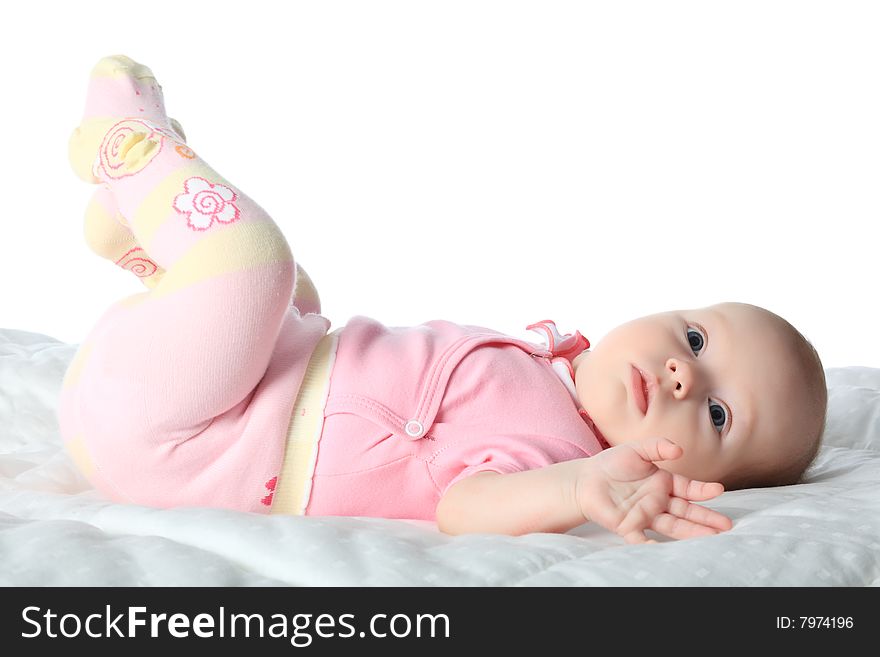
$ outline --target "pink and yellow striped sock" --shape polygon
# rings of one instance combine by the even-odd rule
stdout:
[[[126,219],[120,214],[115,200],[109,187],[102,185],[95,192],[86,210],[84,233],[87,243],[93,252],[136,276],[147,288],[152,289],[160,282],[165,272],[140,245],[131,230]],[[296,269],[296,282],[292,302],[301,314],[321,312],[320,298],[313,282],[305,269],[297,262]]]
[[[119,55],[101,59],[91,71],[85,110],[80,125],[74,130],[69,143],[70,162],[78,176],[87,182],[100,183],[108,175],[127,173],[131,175],[139,170],[135,162],[139,162],[142,169],[150,160],[148,155],[154,151],[162,134],[184,141],[181,126],[167,116],[161,87],[150,69],[125,56]],[[122,119],[129,119],[121,124],[104,150],[100,150],[101,143],[111,127],[120,123]]]
[[[210,183],[220,178],[185,144],[185,135],[181,124],[166,114],[162,88],[150,69],[125,56],[105,57],[92,69],[83,121],[71,136],[69,150],[71,164],[79,176],[88,182],[101,182],[86,211],[84,231],[87,243],[94,252],[136,275],[147,288],[155,288],[165,276],[165,270],[144,240],[160,235],[158,215],[144,218],[152,210],[168,214],[162,200],[177,189],[172,205],[177,214],[173,219],[186,218],[188,227],[197,232],[233,222],[238,215],[231,186]],[[136,222],[121,210],[118,195],[128,188],[138,189],[143,197],[143,186],[130,184],[148,164],[156,170],[151,185],[162,177],[161,171],[179,170],[161,183],[164,192],[157,189],[144,197],[151,202],[138,209],[142,218]],[[297,264],[293,304],[302,314],[321,311],[319,296],[308,274]],[[165,165],[150,165],[164,148]],[[185,239],[175,249],[179,254],[195,241]],[[129,196],[126,206],[135,207]]]
[[[74,172],[87,182],[104,184],[111,192],[120,213],[126,220],[139,247],[149,254],[156,267],[166,271],[155,291],[165,294],[198,281],[218,275],[280,262],[293,263],[286,240],[262,208],[240,192],[196,155],[184,142],[166,113],[162,89],[151,70],[125,56],[104,57],[92,70],[83,119],[69,140],[69,156]],[[176,262],[185,257],[186,261],[175,267]]]

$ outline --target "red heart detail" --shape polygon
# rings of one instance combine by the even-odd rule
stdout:
[[[268,490],[273,491],[274,491],[276,486],[277,481],[277,477],[278,476],[274,477],[265,484],[265,486]]]
[[[269,494],[261,499],[262,504],[267,506],[271,505],[274,493],[269,493]]]

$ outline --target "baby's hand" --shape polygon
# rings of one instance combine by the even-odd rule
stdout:
[[[577,480],[577,499],[584,517],[622,536],[629,543],[657,542],[647,538],[643,530],[650,529],[676,539],[717,534],[732,527],[732,521],[723,514],[690,502],[712,499],[724,491],[721,483],[692,480],[682,475],[670,473],[657,467],[653,462],[679,458],[683,452],[681,447],[664,438],[652,438],[611,447],[585,461],[582,475]]]

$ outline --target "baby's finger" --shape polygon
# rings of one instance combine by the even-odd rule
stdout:
[[[695,504],[689,502],[680,498],[674,497],[670,499],[668,510],[671,515],[688,520],[694,523],[715,528],[724,531],[731,529],[733,525],[732,520],[726,516],[714,510]]]
[[[663,513],[656,517],[651,526],[652,529],[660,533],[675,539],[684,539],[719,534],[720,530],[693,522],[667,513]]]
[[[681,447],[668,439],[656,437],[648,438],[627,444],[635,449],[642,458],[647,461],[659,461],[675,459],[681,456],[683,452]]]
[[[706,482],[697,480],[693,480],[680,474],[673,474],[673,496],[696,501],[703,501],[714,498],[724,492],[724,488],[722,484],[718,482]]]
[[[634,530],[624,535],[625,541],[630,544],[638,544],[651,542],[644,533],[643,531],[639,530]]]

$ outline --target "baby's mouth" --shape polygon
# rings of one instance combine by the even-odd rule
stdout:
[[[647,413],[650,398],[648,385],[645,377],[642,371],[634,365],[631,365],[630,378],[630,394],[638,410],[644,415]]]

